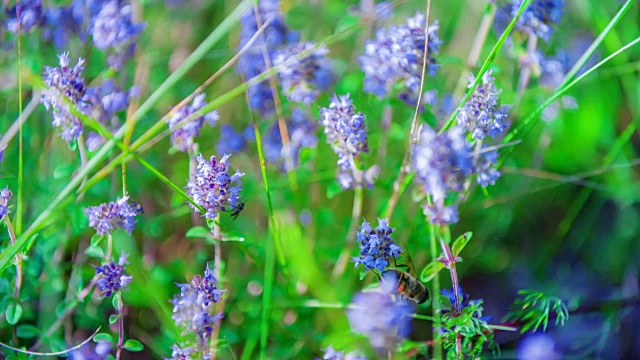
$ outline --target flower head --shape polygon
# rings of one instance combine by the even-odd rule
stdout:
[[[12,196],[12,194],[7,185],[4,189],[0,190],[0,220],[5,219],[3,218],[7,215],[9,206],[9,202]]]
[[[188,335],[192,334],[196,336],[196,351],[202,350],[207,344],[207,340],[211,334],[213,327],[222,318],[222,314],[212,315],[213,309],[213,304],[219,301],[221,296],[224,291],[217,288],[217,280],[214,276],[213,272],[207,264],[204,274],[204,276],[196,275],[189,284],[177,284],[180,289],[180,294],[175,296],[171,301],[174,306],[172,317],[176,325],[182,329],[184,335]]]
[[[414,312],[413,306],[406,302],[394,301],[391,295],[383,292],[362,292],[355,295],[351,305],[347,311],[347,316],[351,325],[351,330],[357,333],[366,335],[373,347],[380,350],[391,349],[400,341],[407,337],[410,332],[411,317]]]
[[[172,357],[164,360],[190,360],[194,354],[195,352],[194,348],[189,346],[187,347],[182,348],[177,345],[174,344],[172,348]]]
[[[482,76],[482,81],[474,91],[469,99],[461,109],[457,116],[458,123],[472,133],[473,137],[478,140],[482,140],[488,135],[494,137],[502,133],[506,128],[503,121],[507,116],[508,107],[500,105],[498,94],[502,92],[495,87],[494,80],[491,76],[491,69]],[[469,88],[472,86],[476,79],[472,74],[469,80]]]
[[[68,102],[79,107],[84,103],[82,101],[86,91],[83,75],[84,69],[83,65],[84,61],[81,57],[73,68],[69,67],[70,62],[68,53],[64,53],[59,56],[59,61],[60,67],[53,68],[46,66],[43,75],[43,79],[45,83],[49,88],[42,91],[41,100],[47,110],[51,111],[53,118],[53,125],[62,129],[61,137],[69,143],[76,139],[83,131],[83,126],[79,119],[71,113]]]
[[[89,226],[95,229],[99,235],[105,235],[110,233],[117,227],[121,228],[131,233],[135,225],[135,217],[142,212],[142,207],[134,201],[129,201],[129,196],[126,195],[122,198],[118,198],[116,202],[111,202],[85,208],[85,213],[88,217],[89,221]]]
[[[562,15],[564,4],[564,0],[534,0],[526,9],[516,23],[515,29],[525,33],[534,35],[540,38],[548,42],[553,33],[553,25],[559,23]],[[514,0],[499,8],[496,18],[496,25],[498,30],[503,30],[516,14],[523,1],[521,0]]]
[[[333,81],[332,65],[330,60],[326,56],[329,50],[323,45],[317,47],[314,43],[304,42],[291,44],[275,54],[274,61],[274,66],[279,66],[279,77],[283,92],[288,99],[293,102],[303,103],[308,105],[315,101],[321,92],[327,90]],[[311,54],[299,60],[295,56],[304,51],[310,51]]]
[[[96,267],[96,284],[101,291],[103,296],[106,297],[110,296],[114,292],[119,291],[127,286],[131,282],[132,278],[126,271],[125,265],[128,264],[127,259],[127,254],[123,252],[122,253],[117,264],[113,261],[99,267]]]
[[[459,127],[453,127],[438,136],[431,127],[422,127],[419,143],[414,146],[412,157],[412,165],[416,173],[416,180],[420,185],[424,193],[432,196],[432,204],[425,203],[424,210],[432,223],[442,224],[458,222],[457,210],[455,206],[444,206],[448,191],[463,191],[465,178],[473,171],[472,163],[463,129]]]
[[[198,155],[196,159],[198,163],[197,167],[197,171],[193,176],[193,180],[188,182],[187,187],[187,191],[197,205],[203,207],[205,211],[204,216],[208,219],[213,220],[221,212],[234,208],[239,203],[240,199],[241,183],[240,178],[245,175],[237,169],[235,174],[230,176],[228,172],[230,165],[228,161],[229,155],[224,156],[218,161],[214,155],[207,161],[202,155]],[[189,205],[197,211],[200,211],[192,204]]]
[[[399,94],[399,98],[409,104],[414,105],[418,100],[423,66],[425,41],[428,37],[427,52],[427,67],[429,75],[433,76],[438,68],[435,57],[438,52],[441,42],[436,33],[439,27],[437,20],[430,26],[425,34],[425,16],[418,11],[415,16],[407,19],[406,24],[391,26],[388,30],[382,29],[377,31],[375,40],[367,42],[364,55],[360,57],[360,63],[365,74],[364,85],[364,91],[381,98],[387,95],[395,84],[400,83],[405,89]]]
[[[368,152],[368,141],[364,115],[360,112],[356,112],[355,108],[349,94],[338,97],[334,95],[328,108],[320,109],[321,123],[324,127],[324,131],[327,136],[327,143],[329,143],[334,151],[339,157],[338,164],[342,169],[347,170],[352,168],[353,159],[357,158],[364,152]]]
[[[113,51],[108,60],[110,66],[120,70],[126,59],[132,55],[133,51],[132,46],[146,25],[143,22],[134,24],[132,18],[132,8],[128,1],[124,0],[112,0],[105,3],[100,11],[93,19],[93,41],[97,48],[104,50],[112,49]]]
[[[390,236],[394,230],[388,226],[388,219],[378,219],[378,225],[374,230],[370,224],[364,221],[358,231],[356,238],[360,246],[360,256],[353,259],[356,263],[356,267],[360,264],[364,265],[366,269],[372,270],[376,269],[382,273],[389,264],[389,258],[395,258],[403,251]]]
[[[42,7],[42,0],[21,0],[15,5],[6,9],[7,18],[6,26],[7,30],[15,34],[18,30],[18,24],[19,22],[21,32],[30,32],[34,27],[42,25],[44,22],[44,13]],[[18,12],[20,17],[18,20]]]
[[[203,107],[207,104],[204,100],[206,94],[200,94],[195,96],[191,105],[185,105],[168,119],[167,122],[171,131],[171,141],[173,146],[179,150],[185,152],[193,150],[194,138],[200,134],[200,130],[203,126],[205,122],[212,126],[219,120],[219,115],[217,111],[214,111],[202,116],[192,119],[187,122],[183,121],[195,112]]]

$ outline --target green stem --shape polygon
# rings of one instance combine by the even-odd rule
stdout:
[[[273,249],[273,245],[270,241],[265,244],[266,249],[265,252],[264,285],[264,289],[262,301],[263,306],[261,324],[260,349],[260,359],[266,359],[266,354],[269,330],[269,321],[271,313],[271,298],[274,280],[275,260]],[[275,215],[270,192],[269,187],[266,169],[266,163],[263,151],[261,136],[258,126],[252,111],[252,118],[260,164],[260,167],[268,205],[269,217],[269,228],[275,244],[281,264],[284,262],[284,256],[282,252],[278,231],[276,227]]]
[[[436,273],[431,282],[432,310],[433,320],[433,359],[438,360],[442,359],[443,354],[442,350],[441,341],[439,334],[441,327],[441,316],[438,298],[440,291],[439,273]],[[430,254],[432,261],[436,261],[438,255],[437,251],[438,247],[438,240],[436,234],[438,227],[437,225],[429,224],[430,236],[430,241],[429,246],[430,250]]]

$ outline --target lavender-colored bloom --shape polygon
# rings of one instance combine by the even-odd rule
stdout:
[[[367,335],[372,346],[380,351],[394,348],[396,344],[408,336],[410,332],[411,317],[414,312],[413,306],[406,302],[394,301],[389,293],[382,292],[369,292],[365,293],[359,293],[354,296],[351,305],[347,311],[347,316],[351,325],[351,329],[356,333]]]
[[[132,278],[126,271],[125,265],[128,264],[126,253],[122,252],[122,253],[117,264],[113,261],[99,267],[96,267],[96,278],[95,283],[102,292],[102,296],[109,297],[112,293],[125,288],[132,280]]]
[[[479,156],[475,159],[474,172],[478,174],[476,180],[478,184],[485,188],[489,185],[494,185],[496,181],[501,175],[501,174],[498,170],[494,168],[497,162],[498,154],[496,150],[484,151],[485,147],[482,148],[483,152],[477,155]]]
[[[454,127],[439,135],[431,128],[427,126],[422,128],[419,143],[414,146],[412,157],[412,165],[416,173],[416,180],[420,185],[424,193],[431,195],[432,204],[425,203],[423,207],[426,214],[431,222],[437,224],[453,223],[459,221],[456,206],[446,206],[445,202],[448,191],[458,192],[463,190],[466,176],[473,172],[472,161],[465,138],[464,131],[461,127]]]
[[[69,60],[68,53],[59,54],[59,61],[60,67],[53,68],[46,66],[43,75],[44,83],[50,88],[42,90],[41,101],[44,105],[51,113],[53,117],[52,125],[62,128],[61,137],[69,143],[73,141],[82,134],[83,130],[82,124],[78,118],[72,114],[67,103],[68,102],[79,107],[86,92],[83,75],[84,70],[83,65],[84,61],[81,57],[73,68],[69,68]]]
[[[7,185],[4,189],[0,190],[0,220],[4,219],[8,212],[9,202],[12,196],[12,194]]]
[[[317,127],[316,122],[312,120],[308,113],[298,108],[294,108],[290,118],[286,122],[289,138],[289,143],[283,147],[281,135],[278,123],[272,124],[267,131],[264,141],[265,156],[268,162],[281,162],[283,171],[291,171],[298,167],[299,161],[299,153],[302,148],[316,148],[318,140],[315,134]],[[292,160],[292,167],[290,170],[287,163],[287,156]]]
[[[360,247],[360,256],[353,258],[356,267],[360,264],[364,265],[366,269],[374,270],[376,269],[382,273],[389,264],[390,257],[396,258],[403,251],[390,236],[394,230],[388,226],[388,219],[378,219],[378,226],[374,229],[364,220],[356,235],[356,239]]]
[[[219,301],[221,296],[224,291],[217,288],[217,280],[214,276],[213,272],[207,264],[204,274],[204,276],[196,275],[189,284],[177,284],[181,291],[180,294],[175,296],[171,301],[174,306],[172,318],[177,326],[183,330],[183,335],[195,335],[197,341],[194,350],[197,352],[205,350],[214,325],[219,323],[219,321],[223,316],[222,314],[212,315],[213,309],[213,304]]]
[[[41,0],[22,0],[14,6],[6,9],[6,13],[8,18],[6,22],[6,27],[8,31],[15,34],[18,30],[18,24],[19,22],[21,32],[30,32],[34,27],[42,25],[44,21],[44,18]],[[18,17],[18,12],[19,14],[19,20]]]
[[[223,124],[220,129],[220,137],[216,144],[216,149],[219,154],[228,154],[237,153],[243,151],[246,147],[246,141],[242,134],[234,130],[232,126],[227,124]]]
[[[515,24],[515,29],[525,33],[534,35],[548,42],[554,31],[553,25],[559,23],[562,15],[564,4],[564,0],[534,0],[527,8]],[[524,0],[513,0],[498,9],[496,16],[496,29],[502,32],[513,18],[516,14],[518,9]]]
[[[183,123],[183,121],[195,112],[203,107],[207,104],[204,100],[206,94],[200,94],[195,96],[191,105],[184,106],[166,121],[171,131],[171,142],[174,147],[179,150],[185,152],[193,150],[194,141],[194,137],[199,136],[200,130],[203,126],[205,122],[212,126],[219,120],[219,115],[217,111],[211,112],[203,116],[200,116]]]
[[[99,235],[103,235],[110,234],[116,227],[120,227],[130,233],[133,231],[135,224],[135,216],[142,212],[141,206],[134,201],[129,201],[129,196],[126,195],[122,198],[118,198],[116,202],[105,203],[95,206],[85,208],[85,213],[88,217],[89,221],[89,226],[95,229]]]
[[[353,160],[357,158],[364,152],[368,152],[368,147],[367,130],[365,124],[365,116],[360,112],[356,112],[355,108],[349,94],[338,97],[334,95],[328,108],[323,108],[320,110],[321,122],[325,129],[324,131],[327,137],[327,143],[329,143],[334,151],[339,156],[338,165],[343,169],[348,170],[352,168]]]
[[[561,85],[570,66],[568,56],[566,52],[559,49],[554,57],[545,57],[540,53],[537,54],[540,70],[540,76],[538,80],[539,85],[546,89],[554,90]],[[562,109],[575,109],[579,107],[574,97],[566,95],[548,105],[543,111],[541,116],[543,120],[548,121],[554,120],[559,114]]]
[[[388,30],[382,29],[377,31],[375,40],[367,42],[364,55],[360,57],[360,62],[365,73],[364,86],[364,91],[381,98],[387,95],[395,84],[400,83],[406,88],[399,94],[399,98],[409,104],[413,105],[417,102],[422,74],[425,41],[428,35],[427,56],[427,68],[430,76],[434,76],[438,66],[434,57],[438,53],[441,42],[436,33],[439,27],[437,21],[430,25],[426,34],[425,29],[426,22],[423,13],[417,12],[415,16],[407,19],[406,24],[391,26]]]
[[[343,189],[365,186],[372,186],[379,174],[379,167],[374,166],[364,172],[358,169],[354,165],[356,160],[363,153],[368,152],[368,141],[364,115],[360,112],[356,112],[355,108],[348,94],[339,97],[336,95],[332,98],[329,108],[322,108],[320,111],[321,123],[325,129],[324,131],[327,137],[327,141],[339,158],[337,163],[340,169],[338,175],[338,181]]]
[[[240,200],[241,183],[240,178],[245,175],[238,170],[231,177],[228,173],[230,165],[228,161],[229,155],[225,155],[218,162],[215,156],[211,156],[210,160],[206,160],[202,155],[198,155],[196,159],[198,163],[197,167],[197,171],[193,176],[193,181],[189,181],[187,187],[187,192],[193,199],[195,203],[205,209],[203,216],[211,220],[215,219],[219,212],[223,212],[236,207]],[[190,205],[194,210],[199,211],[191,202]]]
[[[482,76],[482,81],[473,92],[470,98],[464,105],[457,116],[458,123],[472,133],[473,139],[482,140],[488,135],[494,137],[502,133],[506,128],[503,121],[507,116],[508,107],[500,105],[499,98],[501,91],[495,87],[494,80],[491,76],[491,69]],[[469,88],[472,86],[476,79],[472,74],[469,80]]]
[[[308,105],[315,101],[322,91],[326,91],[330,87],[333,82],[332,63],[326,56],[329,50],[323,45],[317,46],[313,43],[306,42],[292,44],[277,53],[274,58],[274,66],[278,66],[279,76],[283,92],[288,99],[293,102],[303,103]],[[311,54],[299,60],[295,56],[304,51],[310,51]]]
[[[121,68],[125,60],[132,55],[133,51],[132,45],[145,27],[144,23],[133,24],[132,19],[132,9],[130,4],[125,0],[112,0],[105,3],[100,11],[92,20],[92,29],[93,41],[97,48],[104,50],[113,49],[114,53],[110,55],[108,60],[110,65],[117,70]]]
[[[346,354],[342,351],[337,351],[330,345],[325,351],[321,359],[322,360],[367,360],[367,357],[359,354],[355,352],[350,352]],[[320,360],[319,358],[315,360]]]
[[[261,23],[270,22],[261,36],[257,38],[249,50],[240,57],[237,66],[238,72],[247,80],[253,78],[266,70],[263,48],[265,45],[269,62],[273,63],[274,53],[286,44],[298,41],[299,34],[289,30],[279,9],[280,0],[260,0],[258,6]],[[247,93],[249,106],[256,111],[263,117],[269,116],[275,110],[273,96],[269,81],[264,81],[248,88]],[[240,47],[246,45],[259,28],[253,6],[243,16],[241,20],[242,29],[240,35]]]

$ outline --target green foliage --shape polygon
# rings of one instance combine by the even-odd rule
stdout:
[[[521,333],[532,331],[536,331],[542,326],[543,331],[547,330],[550,318],[557,325],[563,325],[569,318],[569,310],[562,300],[556,297],[547,295],[541,292],[536,292],[528,290],[520,290],[519,295],[525,296],[515,300],[511,310],[504,320],[519,324]]]

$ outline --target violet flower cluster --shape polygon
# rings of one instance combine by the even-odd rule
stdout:
[[[125,110],[128,106],[131,98],[138,97],[138,87],[134,86],[127,91],[120,90],[112,80],[106,80],[98,87],[86,87],[83,76],[84,70],[84,61],[81,57],[74,67],[70,67],[70,61],[68,53],[59,54],[59,67],[45,67],[43,74],[43,79],[48,88],[43,90],[40,100],[53,116],[52,124],[62,130],[60,134],[62,139],[71,144],[84,132],[84,126],[80,119],[72,113],[72,107],[83,114],[88,116],[110,129],[115,129],[120,125],[116,113]],[[95,150],[105,139],[96,133],[91,132],[87,135],[86,142],[89,151]]]
[[[171,131],[171,144],[177,149],[183,152],[190,152],[195,151],[194,144],[194,137],[199,136],[201,128],[206,123],[213,127],[219,119],[219,115],[217,111],[213,111],[201,116],[184,121],[186,119],[206,105],[205,94],[199,94],[194,97],[191,105],[186,105],[181,108],[166,121]]]
[[[90,227],[94,228],[99,235],[104,235],[109,234],[118,227],[124,229],[130,234],[133,230],[136,222],[135,217],[143,211],[141,206],[134,201],[129,201],[129,196],[125,195],[124,197],[118,198],[116,202],[105,203],[95,206],[88,207],[84,209],[85,213],[88,217]]]
[[[214,155],[208,160],[201,155],[196,156],[197,163],[197,171],[193,176],[193,180],[188,182],[187,187],[187,192],[198,206],[204,208],[205,212],[203,216],[210,220],[214,220],[219,213],[235,208],[240,201],[241,182],[240,178],[245,175],[238,170],[233,176],[228,173],[230,165],[228,160],[230,155],[225,155],[218,161]],[[191,203],[189,204],[196,211],[201,211]]]
[[[349,352],[345,354],[345,352],[336,350],[330,345],[325,351],[321,359],[316,358],[316,360],[368,360],[367,357],[356,352]]]
[[[221,314],[213,315],[213,304],[219,301],[224,291],[217,288],[217,280],[214,275],[208,264],[204,272],[204,276],[196,275],[189,284],[176,284],[180,289],[180,295],[175,295],[171,302],[173,305],[173,313],[172,318],[177,326],[182,329],[184,336],[194,336],[196,341],[191,347],[182,347],[174,346],[174,359],[188,356],[194,353],[199,353],[203,355],[208,354],[208,339],[210,338],[214,325],[218,324],[223,315]]]
[[[263,25],[266,21],[270,21],[262,36],[258,37],[249,50],[242,55],[238,61],[237,70],[247,81],[267,70],[262,47],[266,47],[269,62],[273,63],[273,59],[276,51],[287,44],[298,42],[299,34],[289,30],[279,9],[280,0],[260,0],[258,7],[259,11],[258,15]],[[262,117],[266,117],[273,113],[275,108],[272,91],[268,80],[255,85],[250,86],[247,91],[249,106],[258,112]],[[241,20],[240,47],[244,47],[259,29],[254,9],[250,8],[243,16]]]
[[[246,149],[248,139],[247,139],[245,135],[241,133],[236,131],[231,125],[227,124],[223,124],[220,128],[220,137],[216,143],[216,147],[217,153],[222,154],[227,154],[238,153]]]
[[[4,189],[0,190],[0,220],[3,220],[6,215],[7,215],[9,208],[9,202],[12,196],[12,194],[7,185]]]
[[[308,105],[314,102],[321,93],[329,88],[333,82],[332,65],[331,61],[326,56],[329,51],[324,45],[316,46],[316,44],[308,42],[300,42],[289,45],[275,54],[273,65],[278,67],[280,82],[283,92],[289,101],[301,103]],[[296,55],[306,51],[311,53],[299,60]]]
[[[466,181],[470,175],[477,174],[476,181],[483,186],[495,183],[500,174],[493,166],[496,161],[497,155],[496,151],[488,151],[482,148],[475,152],[475,145],[467,142],[464,129],[458,126],[453,127],[439,135],[431,128],[427,126],[421,129],[419,143],[414,146],[412,157],[412,165],[416,173],[416,179],[424,194],[430,195],[430,201],[423,204],[424,212],[432,223],[439,225],[458,222],[457,204],[448,202],[447,198],[449,193],[459,193],[464,190]]]
[[[364,221],[358,230],[356,235],[356,239],[360,247],[360,256],[352,258],[357,268],[361,263],[368,270],[376,270],[383,272],[389,264],[389,259],[398,257],[403,251],[390,236],[394,230],[389,225],[387,219],[378,219],[378,225],[374,230],[368,222]]]
[[[394,301],[390,293],[382,291],[376,292],[362,292],[355,295],[347,311],[347,315],[353,332],[367,336],[371,345],[375,348],[380,351],[393,349],[397,344],[409,335],[412,316],[414,312],[414,307],[407,302],[398,301]]]
[[[127,254],[123,252],[121,255],[117,264],[113,261],[99,267],[96,267],[96,274],[95,283],[102,292],[102,296],[108,297],[113,293],[123,289],[132,281],[132,277],[127,272],[125,267],[128,263],[127,258]]]
[[[359,58],[365,75],[364,84],[364,91],[380,98],[384,97],[391,91],[394,85],[399,83],[405,88],[399,95],[400,99],[411,105],[415,105],[419,97],[422,69],[426,65],[429,76],[434,76],[438,66],[435,58],[442,43],[437,34],[439,26],[437,21],[430,25],[425,33],[426,22],[424,14],[417,12],[415,16],[407,19],[406,24],[390,26],[388,30],[379,29],[376,34],[376,39],[367,42],[364,55]],[[425,43],[427,39],[427,63],[423,65]]]
[[[507,128],[502,121],[507,118],[508,107],[500,105],[499,95],[502,90],[497,89],[494,83],[494,79],[491,75],[491,70],[489,70],[482,76],[482,81],[473,92],[469,99],[460,110],[457,116],[458,124],[465,127],[472,135],[475,140],[483,140],[487,135],[495,137],[503,132]],[[470,78],[468,87],[470,88],[476,80],[472,73]]]
[[[553,25],[559,23],[562,16],[564,5],[564,0],[534,0],[523,13],[515,24],[515,29],[520,31],[528,35],[534,35],[548,42],[554,31]],[[500,7],[496,15],[496,26],[498,30],[503,31],[516,14],[523,1],[524,0],[513,0],[508,3]]]
[[[357,168],[356,161],[362,153],[368,153],[368,140],[364,114],[356,111],[349,94],[348,94],[340,96],[334,95],[328,108],[322,108],[320,111],[321,123],[324,127],[324,132],[327,137],[327,141],[339,158],[337,163],[339,168],[338,181],[343,189],[366,186],[372,187],[379,173],[379,167],[375,165],[368,170],[364,172]]]
[[[555,56],[551,57],[546,57],[540,53],[537,55],[540,68],[540,76],[538,80],[538,85],[549,90],[554,90],[561,85],[569,68],[569,60],[566,52],[559,50]],[[571,96],[565,95],[548,105],[543,111],[541,115],[542,119],[546,121],[550,121],[557,118],[561,110],[566,109],[576,109],[578,106],[576,99]]]
[[[86,90],[85,84],[83,76],[84,70],[84,61],[81,57],[74,67],[70,67],[70,62],[68,53],[59,54],[59,63],[60,67],[53,68],[46,66],[43,75],[44,83],[50,88],[42,90],[41,101],[44,105],[51,113],[53,117],[52,123],[55,127],[59,127],[62,131],[60,135],[66,142],[70,143],[77,139],[83,132],[83,126],[79,119],[71,113],[69,103],[82,110],[85,103],[83,100]]]
[[[135,41],[146,25],[143,23],[133,23],[132,14],[132,6],[128,0],[111,0],[103,3],[102,8],[92,20],[92,28],[93,42],[97,48],[106,51],[110,53],[108,60],[109,65],[117,70],[121,69],[127,59],[133,55]]]
[[[297,108],[293,108],[290,119],[286,120],[287,129],[289,137],[289,143],[285,146],[283,145],[280,131],[278,123],[273,123],[268,129],[264,141],[265,158],[270,162],[279,162],[284,171],[291,171],[298,167],[300,158],[300,150],[303,148],[316,148],[318,141],[316,134],[317,124],[306,111]],[[288,157],[293,161],[291,170],[288,166],[286,160]]]

